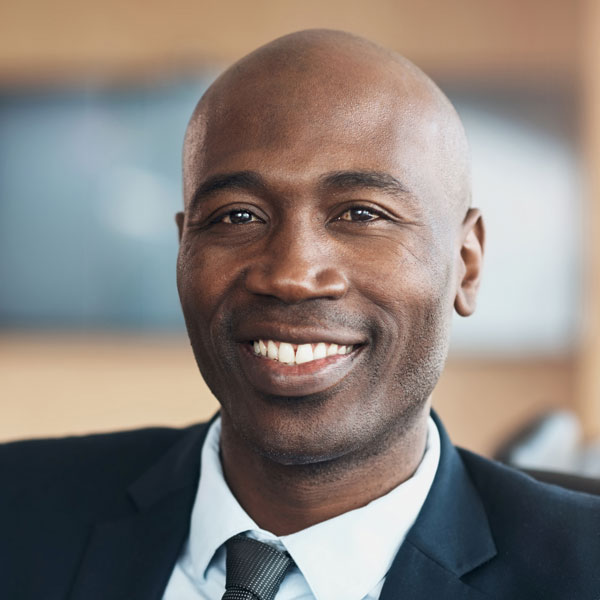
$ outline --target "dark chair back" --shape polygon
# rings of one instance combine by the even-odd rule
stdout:
[[[540,481],[556,485],[575,491],[584,492],[590,494],[600,495],[600,479],[590,478],[566,473],[525,469],[524,469],[519,469]]]

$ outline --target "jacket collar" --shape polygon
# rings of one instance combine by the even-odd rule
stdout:
[[[497,553],[483,504],[456,449],[452,444],[437,415],[432,413],[440,434],[441,448],[440,463],[428,496],[420,514],[390,568],[381,596],[381,600],[392,600],[396,598],[410,598],[416,600],[443,596],[445,600],[480,598],[484,596],[463,582],[460,578],[494,557]]]

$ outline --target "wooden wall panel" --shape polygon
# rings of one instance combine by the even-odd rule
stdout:
[[[579,412],[588,438],[600,437],[600,3],[596,0],[586,0],[584,17],[582,57],[581,63],[582,87],[581,91],[582,119],[581,125],[587,196],[585,206],[585,231],[584,298],[581,343],[578,360],[577,378],[577,391]]]
[[[435,75],[489,79],[550,80],[571,78],[577,58],[578,22],[578,2],[561,0],[390,0],[252,0],[174,0],[168,3],[155,0],[111,0],[95,1],[69,0],[4,0],[0,6],[0,82],[30,82],[97,77],[142,77],[171,70],[195,68],[200,64],[229,63],[260,44],[288,32],[309,27],[332,27],[356,32],[402,52]]]

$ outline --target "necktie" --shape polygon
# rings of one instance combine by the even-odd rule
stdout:
[[[294,563],[288,552],[282,552],[266,544],[242,535],[237,535],[226,541],[226,591],[221,600],[273,600],[287,571]]]

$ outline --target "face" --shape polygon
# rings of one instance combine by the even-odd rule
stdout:
[[[393,101],[350,90],[341,94],[327,89],[317,99],[295,98],[296,88],[288,89],[286,106],[273,102],[274,89],[227,95],[228,107],[207,112],[201,150],[186,167],[186,213],[178,216],[181,238],[178,266],[178,289],[193,350],[203,376],[221,404],[224,437],[283,464],[307,463],[379,451],[383,444],[398,438],[423,410],[442,369],[447,350],[451,313],[465,270],[462,258],[465,223],[450,210],[438,154],[437,130],[429,119],[405,109],[400,119]]]

